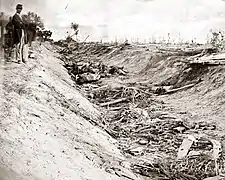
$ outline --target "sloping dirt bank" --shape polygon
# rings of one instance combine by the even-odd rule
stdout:
[[[11,62],[3,65],[3,79],[1,85],[2,91],[0,95],[0,100],[1,104],[0,111],[0,151],[0,180],[23,180],[25,179],[46,180],[112,180],[127,179],[126,176],[135,179],[139,179],[129,171],[129,166],[123,156],[115,145],[115,141],[109,135],[93,125],[89,122],[95,122],[100,116],[100,112],[86,99],[76,90],[76,86],[68,74],[66,70],[61,64],[62,62],[56,58],[51,46],[42,47],[36,46],[35,49],[36,59],[29,59],[28,64],[18,64]],[[117,169],[119,165],[120,171]]]
[[[147,179],[202,180],[206,178],[224,174],[225,170],[224,163],[225,162],[224,149],[221,148],[224,140],[224,133],[218,125],[204,119],[193,119],[192,111],[174,105],[180,100],[176,95],[189,92],[183,104],[189,106],[188,101],[192,101],[198,93],[190,91],[198,87],[203,88],[203,85],[208,83],[213,70],[217,71],[221,67],[209,67],[205,65],[191,65],[187,60],[195,55],[196,49],[189,51],[170,50],[168,51],[160,49],[125,45],[117,46],[109,44],[82,44],[76,45],[72,44],[60,51],[64,65],[73,79],[80,84],[79,86],[89,99],[94,103],[100,106],[105,114],[104,121],[97,122],[112,136],[118,140],[120,149],[124,153],[131,163],[132,170],[137,173],[147,177]],[[169,88],[161,93],[153,89],[157,87]],[[192,85],[185,89],[173,91],[187,85]],[[170,95],[157,96],[156,94],[164,94],[170,91]],[[83,82],[77,81],[80,77],[86,77]],[[206,89],[218,84],[212,82]],[[118,70],[112,74],[112,68]],[[200,50],[197,54],[203,55]],[[198,102],[202,101],[199,96]],[[198,109],[199,114],[203,112]],[[93,77],[91,80],[89,74]],[[214,158],[211,153],[215,154]]]
[[[183,115],[180,115],[184,118],[194,122],[202,121],[214,123],[223,131],[225,128],[225,123],[224,119],[225,113],[224,111],[225,107],[225,80],[224,82],[225,76],[225,66],[224,65],[220,66],[213,67],[205,66],[206,72],[199,76],[202,80],[197,85],[190,89],[183,91],[177,93],[169,96],[164,96],[160,98],[166,102],[180,113]]]
[[[123,82],[134,83],[144,85],[150,88],[155,85],[160,86],[170,86],[173,88],[179,88],[191,84],[195,84],[193,87],[170,95],[167,95],[156,97],[161,100],[178,111],[186,115],[182,115],[182,117],[190,121],[197,122],[202,121],[215,123],[221,128],[225,129],[224,113],[225,106],[224,102],[225,94],[225,65],[208,65],[207,63],[203,64],[191,64],[188,62],[195,58],[195,56],[187,55],[180,55],[175,51],[161,51],[156,49],[144,48],[136,49],[138,48],[131,48],[111,58],[104,58],[104,62],[109,65],[113,65],[122,66],[130,73],[130,77]],[[217,53],[217,56],[224,60],[224,53]],[[207,57],[216,57],[216,55],[204,55]]]

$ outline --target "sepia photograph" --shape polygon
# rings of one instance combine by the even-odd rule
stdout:
[[[63,0],[0,0],[0,180],[225,180],[225,0]]]

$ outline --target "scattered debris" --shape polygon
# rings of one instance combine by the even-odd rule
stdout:
[[[190,88],[194,87],[196,84],[197,83],[191,83],[193,84],[189,84],[182,87],[176,88],[173,89],[172,86],[167,87],[167,86],[156,87],[152,88],[153,92],[156,94],[160,95],[169,94],[176,93],[176,92],[184,90]]]
[[[184,90],[192,87],[196,85],[197,84],[191,84],[178,88],[169,90],[166,92],[167,94],[174,93],[178,91]]]
[[[28,57],[34,59],[35,57],[34,53],[30,53]]]
[[[225,178],[224,176],[213,176],[215,177],[210,177],[203,180],[224,180]]]
[[[70,62],[70,61],[64,65],[68,70],[68,72],[71,76],[76,77],[76,76],[79,78],[75,78],[75,80],[78,84],[82,85],[80,84],[88,83],[100,80],[102,78],[109,77],[116,74],[124,76],[126,75],[126,73],[123,69],[123,67],[107,66],[100,62],[90,63],[89,61],[88,63],[84,62]]]
[[[154,95],[170,94],[190,88],[196,85],[200,80],[190,82],[177,87],[169,83],[161,86],[137,86],[137,84],[128,84],[115,87],[103,84],[104,78],[109,78],[115,75],[121,78],[125,78],[128,74],[123,67],[105,65],[102,60],[111,56],[130,46],[126,45],[121,46],[115,45],[92,43],[83,43],[82,46],[76,43],[68,44],[61,42],[63,48],[60,52],[63,56],[61,58],[64,62],[66,68],[73,79],[80,85],[91,101],[99,106],[105,113],[103,118],[97,123],[100,127],[104,127],[105,131],[113,137],[118,140],[119,149],[127,155],[132,161],[131,167],[133,171],[141,175],[149,177],[152,179],[199,180],[219,175],[225,171],[225,160],[223,156],[222,148],[219,140],[214,140],[214,137],[199,136],[199,132],[206,135],[208,130],[216,130],[216,125],[203,122],[190,123],[173,115],[168,112],[162,102],[155,100]],[[194,49],[175,51],[182,56],[190,56],[200,57],[207,53],[212,53],[216,49],[210,48],[203,49]],[[187,76],[190,72],[196,69],[190,67],[185,67]],[[122,176],[121,172],[118,170],[117,175]]]
[[[127,100],[126,98],[120,98],[122,99],[118,99],[110,102],[100,104],[101,107],[107,106],[119,103]]]
[[[216,140],[212,139],[210,140],[213,145],[213,152],[212,156],[215,162],[215,169],[216,175],[219,175],[219,168],[218,161],[221,155],[222,151],[222,147],[220,142]]]
[[[81,84],[95,82],[99,80],[100,79],[100,75],[91,73],[83,73],[85,74],[80,74],[76,76],[76,80],[77,84]]]
[[[179,160],[187,156],[188,153],[190,148],[191,148],[192,145],[194,141],[196,141],[195,137],[194,137],[190,135],[188,135],[188,137],[183,140],[182,144],[179,149],[178,152],[178,154],[177,159]]]

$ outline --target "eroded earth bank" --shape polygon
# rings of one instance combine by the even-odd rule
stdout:
[[[146,46],[123,44],[119,45],[92,43],[57,42],[53,44],[46,43],[41,46],[35,45],[33,49],[34,59],[30,58],[27,64],[18,64],[14,62],[8,62],[2,63],[1,103],[0,176],[1,180],[27,179],[48,180],[129,179],[204,179],[210,177],[222,177],[224,170],[224,110],[225,93],[223,54],[213,53],[214,49],[206,47],[179,47],[150,45]]]

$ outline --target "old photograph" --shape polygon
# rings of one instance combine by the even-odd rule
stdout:
[[[0,0],[0,180],[225,180],[225,0],[63,0]]]

